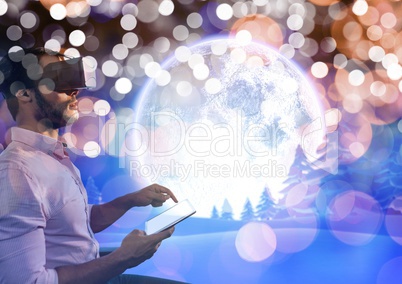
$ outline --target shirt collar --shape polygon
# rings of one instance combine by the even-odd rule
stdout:
[[[64,146],[62,142],[56,139],[41,134],[36,132],[18,127],[11,127],[11,140],[19,142],[25,144],[43,152],[49,154],[55,155],[62,158],[65,156],[64,151]]]

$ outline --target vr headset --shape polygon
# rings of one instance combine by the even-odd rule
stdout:
[[[39,85],[46,85],[48,89],[60,92],[64,91],[68,91],[78,89],[87,89],[96,87],[96,77],[95,68],[89,66],[88,62],[81,57],[77,57],[79,58],[74,58],[63,61],[54,62],[49,64],[45,66],[41,80],[40,79]]]

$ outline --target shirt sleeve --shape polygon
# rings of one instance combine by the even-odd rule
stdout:
[[[53,269],[46,269],[46,249],[44,231],[43,229],[46,225],[46,219],[38,185],[30,176],[19,169],[13,168],[0,170],[1,189],[0,196],[0,283],[58,283],[57,272]]]

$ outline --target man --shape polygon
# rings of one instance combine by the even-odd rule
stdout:
[[[137,266],[154,254],[163,240],[171,236],[174,228],[149,236],[139,230],[134,230],[124,238],[120,248],[105,256],[99,258],[99,246],[93,235],[106,228],[123,215],[126,211],[135,206],[160,206],[170,197],[177,203],[176,197],[169,189],[155,184],[101,205],[88,205],[86,192],[82,183],[79,172],[71,162],[58,135],[58,129],[72,123],[78,118],[77,97],[80,88],[88,88],[88,83],[84,77],[84,68],[81,61],[64,60],[62,54],[50,52],[44,49],[22,50],[5,56],[0,62],[0,90],[17,125],[11,129],[11,142],[0,156],[0,283],[104,283],[122,273],[128,268]]]

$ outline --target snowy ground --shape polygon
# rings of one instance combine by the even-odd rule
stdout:
[[[130,269],[125,273],[131,273],[184,281],[192,283],[323,283],[331,284],[336,283],[362,283],[367,284],[374,283],[383,284],[400,283],[400,267],[402,267],[402,247],[392,240],[385,232],[381,232],[373,237],[367,244],[354,246],[343,243],[334,237],[332,233],[322,226],[317,230],[306,228],[291,228],[293,223],[284,220],[270,224],[277,236],[288,236],[291,241],[289,245],[300,243],[307,241],[305,248],[299,247],[299,251],[285,253],[286,247],[278,248],[270,257],[262,261],[254,262],[246,261],[240,257],[235,244],[238,231],[245,223],[241,222],[191,218],[176,226],[175,234],[169,239],[164,242],[154,257],[138,267]],[[111,228],[97,236],[103,250],[109,250],[119,245],[128,230],[124,229]],[[363,234],[352,233],[359,239]]]

